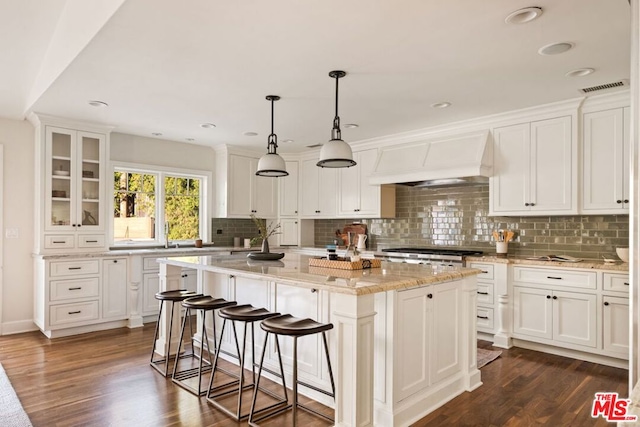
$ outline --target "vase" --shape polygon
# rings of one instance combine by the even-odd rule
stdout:
[[[264,253],[269,253],[269,246],[268,241],[267,239],[263,239],[262,244],[261,252]]]

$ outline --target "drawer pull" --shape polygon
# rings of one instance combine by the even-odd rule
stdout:
[[[68,267],[68,270],[80,270],[83,268],[81,267]]]
[[[487,316],[483,316],[477,315],[477,318],[482,319],[488,320],[490,318]]]
[[[481,270],[481,273],[484,274],[488,274],[488,271],[484,270]]]
[[[622,283],[627,286],[629,286],[629,283],[627,282]]]
[[[76,311],[68,312],[69,315],[78,314],[79,314],[82,312],[80,310]]]
[[[83,288],[81,287],[71,287],[67,289],[71,291],[74,290],[80,290]]]
[[[548,276],[547,277],[549,279],[560,280],[564,279],[562,277]]]
[[[484,292],[479,291],[476,293],[482,295],[486,295],[490,294],[488,292]]]
[[[98,241],[96,240],[86,240],[86,243],[98,243]]]
[[[63,241],[54,241],[51,243],[58,244],[63,244],[67,242]]]

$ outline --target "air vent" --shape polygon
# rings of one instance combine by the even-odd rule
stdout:
[[[594,92],[599,91],[627,86],[629,85],[628,80],[621,80],[621,81],[594,86],[586,88],[579,89],[580,92],[584,94],[589,94]]]
[[[315,144],[307,146],[307,148],[315,148],[320,147],[324,144],[318,143],[316,144]]]

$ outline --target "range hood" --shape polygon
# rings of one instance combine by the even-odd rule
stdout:
[[[476,183],[487,183],[493,171],[493,151],[489,130],[444,137],[437,137],[420,141],[385,147],[380,149],[374,170],[369,180],[371,185],[388,184],[398,184],[427,187],[432,186],[458,185]]]

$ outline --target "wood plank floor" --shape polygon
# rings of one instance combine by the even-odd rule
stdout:
[[[0,360],[34,426],[235,426],[248,424],[235,422],[208,404],[204,398],[197,398],[158,374],[147,364],[154,330],[151,323],[142,328],[130,330],[125,328],[50,340],[38,332],[0,337]],[[607,425],[602,419],[592,420],[589,414],[594,393],[600,391],[616,391],[623,396],[627,395],[627,371],[517,348],[503,351],[502,356],[482,369],[483,386],[473,392],[463,394],[418,422],[415,426],[584,426]],[[301,412],[300,424],[306,427],[321,426],[328,424]],[[284,425],[290,418],[279,418],[263,424],[269,426]],[[486,342],[480,342],[480,347],[491,348]]]

